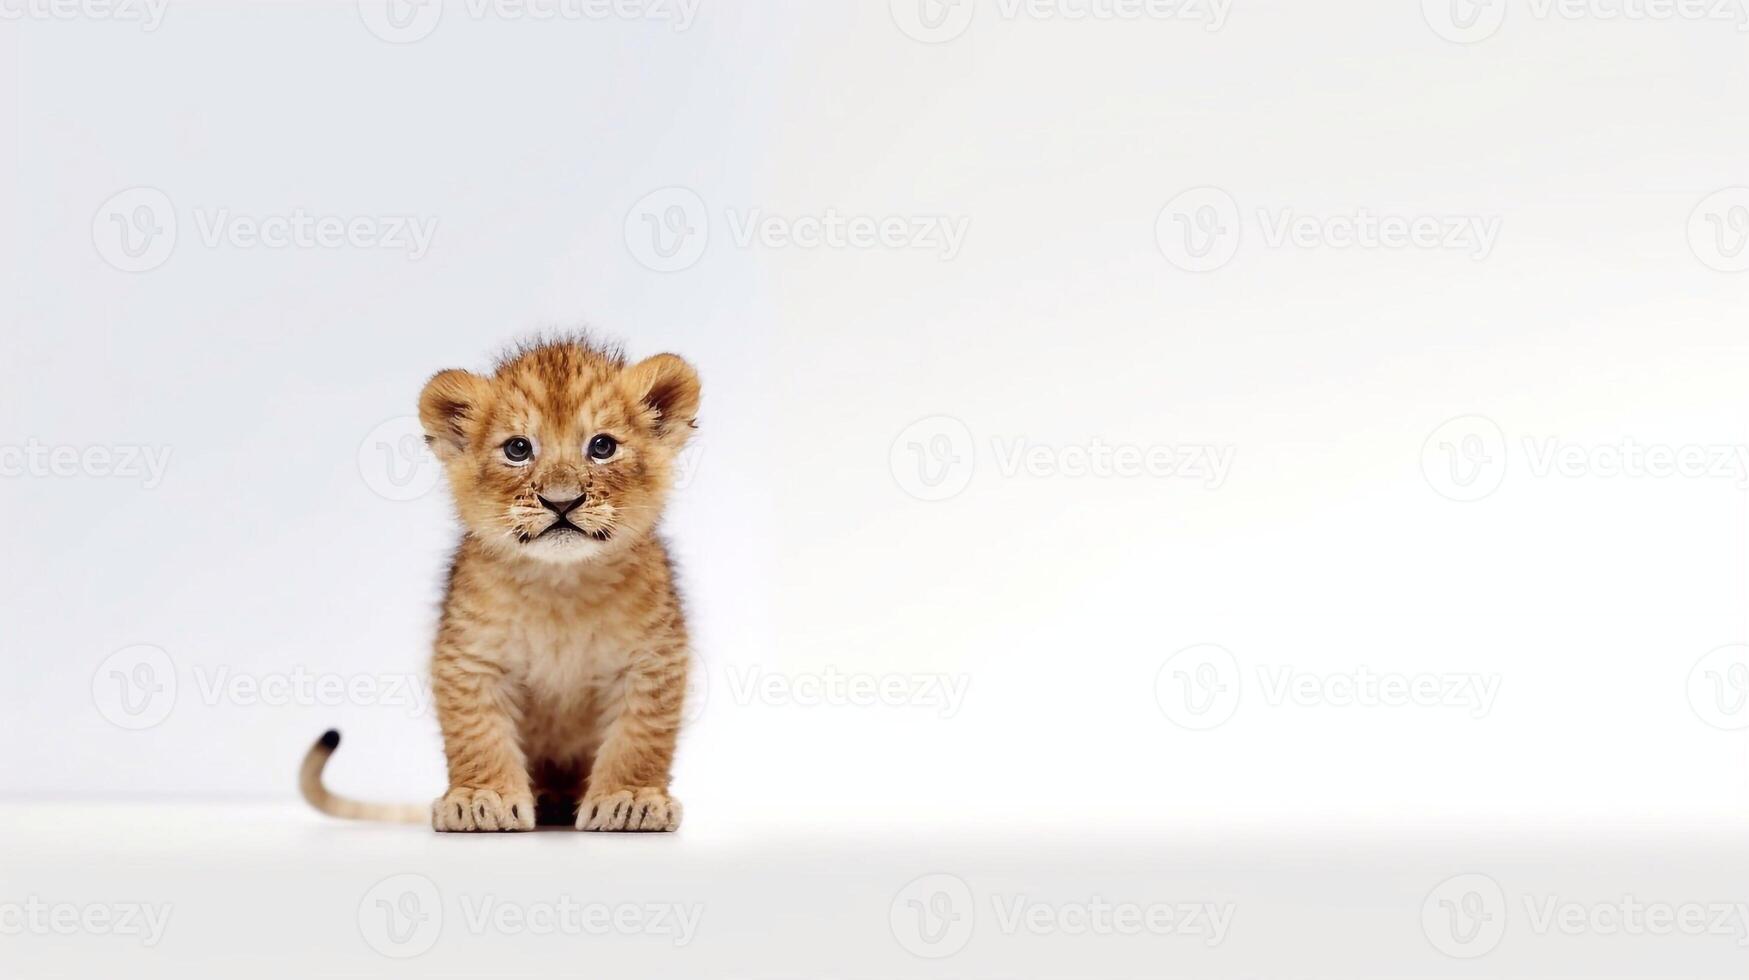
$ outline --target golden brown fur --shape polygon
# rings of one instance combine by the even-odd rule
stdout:
[[[699,383],[690,365],[670,354],[633,364],[584,342],[566,340],[525,348],[505,360],[490,377],[450,370],[433,377],[420,397],[420,418],[434,452],[444,464],[464,531],[451,573],[432,664],[433,691],[448,762],[449,791],[430,808],[433,827],[439,831],[532,830],[537,799],[574,805],[579,830],[674,830],[680,821],[680,806],[667,792],[686,681],[689,637],[665,548],[654,531],[699,404]],[[616,443],[610,456],[591,455],[592,440],[605,434]]]

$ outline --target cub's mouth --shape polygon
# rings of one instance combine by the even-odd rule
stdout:
[[[560,515],[553,523],[532,538],[523,535],[523,543],[527,543],[531,540],[537,540],[551,538],[564,538],[574,535],[588,537],[599,542],[606,542],[611,536],[611,532],[606,530],[587,530],[574,523],[565,515]]]

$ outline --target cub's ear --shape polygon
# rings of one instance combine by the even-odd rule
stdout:
[[[437,456],[446,461],[466,450],[471,422],[476,418],[487,390],[488,382],[483,378],[463,370],[447,370],[436,375],[427,384],[420,395],[419,416],[428,442]]]
[[[657,414],[656,427],[658,437],[665,442],[678,446],[686,441],[695,425],[700,399],[700,383],[697,373],[684,359],[672,354],[658,354],[628,368],[626,372],[628,386],[633,396]]]

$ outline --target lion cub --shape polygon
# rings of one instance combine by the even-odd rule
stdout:
[[[449,790],[430,807],[429,818],[437,831],[514,831],[534,828],[537,802],[575,806],[575,827],[590,831],[674,831],[682,810],[668,789],[688,670],[688,633],[665,547],[655,531],[681,450],[694,428],[701,388],[695,371],[681,358],[666,353],[635,363],[580,339],[525,347],[505,359],[489,377],[452,369],[432,377],[420,397],[420,418],[429,443],[445,468],[464,532],[451,569],[432,664],[433,690],[447,757]],[[343,816],[409,819],[410,808],[375,807],[332,797],[320,785],[320,770],[339,738],[329,732],[305,760],[304,793],[321,810]]]

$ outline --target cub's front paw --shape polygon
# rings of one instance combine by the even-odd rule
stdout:
[[[535,807],[532,794],[527,791],[501,793],[490,789],[461,787],[451,789],[445,796],[434,802],[432,809],[432,824],[435,831],[443,832],[527,831],[535,828]]]
[[[681,804],[657,787],[590,795],[585,798],[579,809],[576,825],[578,830],[613,832],[649,831],[670,832],[678,828],[681,818]]]

